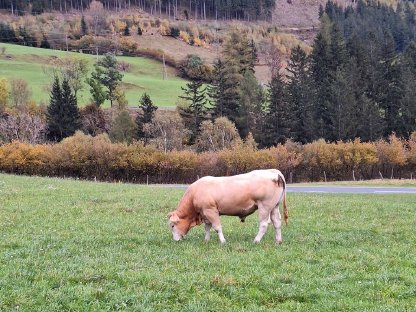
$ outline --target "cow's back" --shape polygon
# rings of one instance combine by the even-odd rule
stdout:
[[[273,200],[278,197],[278,190],[275,181],[280,171],[273,169],[269,170],[257,170],[244,174],[226,177],[203,177],[191,185],[189,190],[192,194],[194,206],[196,210],[205,209],[209,209],[213,208],[218,209],[221,214],[232,215],[243,215],[242,211],[247,211],[260,202]]]

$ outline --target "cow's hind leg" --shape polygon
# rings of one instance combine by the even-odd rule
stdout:
[[[205,241],[209,241],[210,239],[210,232],[212,225],[211,223],[205,223]]]
[[[259,205],[259,223],[260,221],[259,227],[259,231],[257,235],[254,240],[255,244],[256,243],[260,242],[267,230],[268,225],[270,216],[270,211],[266,209],[267,208],[262,205]]]
[[[215,208],[209,208],[211,209],[207,209],[207,211],[204,211],[205,218],[209,221],[208,222],[212,224],[212,226],[214,229],[218,234],[219,239],[222,244],[224,244],[226,241],[223,234],[218,210]]]
[[[277,207],[274,208],[271,213],[271,219],[275,228],[275,235],[276,241],[279,245],[280,244],[282,243],[281,226],[281,216],[278,205]]]

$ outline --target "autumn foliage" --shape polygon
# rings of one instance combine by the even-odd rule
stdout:
[[[364,143],[359,141],[330,143],[321,140],[302,145],[289,141],[284,145],[278,145],[272,148],[259,150],[252,146],[240,143],[229,149],[199,153],[192,151],[175,151],[165,152],[138,142],[129,145],[122,143],[112,143],[105,133],[94,137],[79,132],[57,144],[29,144],[16,141],[0,146],[0,170],[9,173],[50,176],[71,177],[109,181],[127,181],[146,184],[147,178],[150,183],[189,183],[204,175],[231,175],[262,168],[278,168],[286,175],[288,180],[293,182],[308,181],[367,179],[378,178],[380,174],[387,178],[409,178],[416,175],[415,153],[416,147],[415,133],[406,142],[393,135],[386,140],[373,143]]]

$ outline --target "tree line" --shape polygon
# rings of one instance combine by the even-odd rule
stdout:
[[[107,10],[117,10],[129,9],[133,7],[140,8],[152,14],[159,15],[164,14],[172,18],[189,19],[204,19],[211,18],[228,20],[233,19],[253,20],[270,18],[275,7],[275,0],[174,0],[103,0],[102,3]],[[38,14],[49,11],[69,12],[75,10],[82,11],[88,8],[92,0],[5,0],[0,0],[0,9],[8,10],[11,14],[22,15],[27,13]]]
[[[401,137],[408,137],[416,128],[416,99],[415,95],[416,67],[416,45],[411,34],[415,32],[415,18],[413,8],[406,4],[396,10],[381,4],[359,2],[356,7],[341,8],[332,2],[328,2],[325,8],[321,8],[321,28],[313,43],[311,55],[307,55],[299,46],[292,49],[290,58],[286,67],[282,70],[279,65],[279,58],[271,45],[269,53],[269,59],[272,75],[270,83],[264,88],[259,85],[252,72],[256,57],[256,47],[240,34],[232,34],[229,41],[225,43],[222,58],[217,61],[210,89],[210,96],[213,101],[213,116],[225,116],[235,123],[243,139],[250,132],[261,146],[266,147],[292,139],[298,142],[307,143],[322,138],[329,141],[352,140],[358,137],[365,141],[374,141],[380,138],[385,138],[394,133]]]

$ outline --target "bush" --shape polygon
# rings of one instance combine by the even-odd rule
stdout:
[[[318,181],[324,179],[324,170],[328,180],[352,179],[352,170],[355,170],[356,178],[376,178],[380,169],[390,174],[393,167],[395,177],[410,176],[415,167],[416,134],[405,142],[392,135],[387,141],[379,141],[375,143],[363,143],[358,140],[351,142],[326,143],[321,140],[302,146],[289,140],[286,144],[267,149],[258,150],[248,143],[237,142],[230,148],[215,152],[197,153],[189,150],[179,151],[172,147],[161,150],[151,146],[145,146],[142,142],[122,143],[111,143],[107,134],[100,134],[94,137],[78,132],[73,136],[65,139],[59,143],[48,145],[43,144],[33,145],[16,141],[0,146],[0,170],[11,173],[56,176],[66,176],[111,181],[118,180],[145,183],[148,176],[151,183],[190,183],[203,176],[210,175],[220,176],[237,174],[260,168],[276,168],[282,170],[289,182],[293,172],[294,181]],[[167,117],[159,114],[162,119]]]
[[[180,35],[180,31],[179,29],[175,27],[171,27],[170,30],[170,35],[175,38],[179,37]]]

